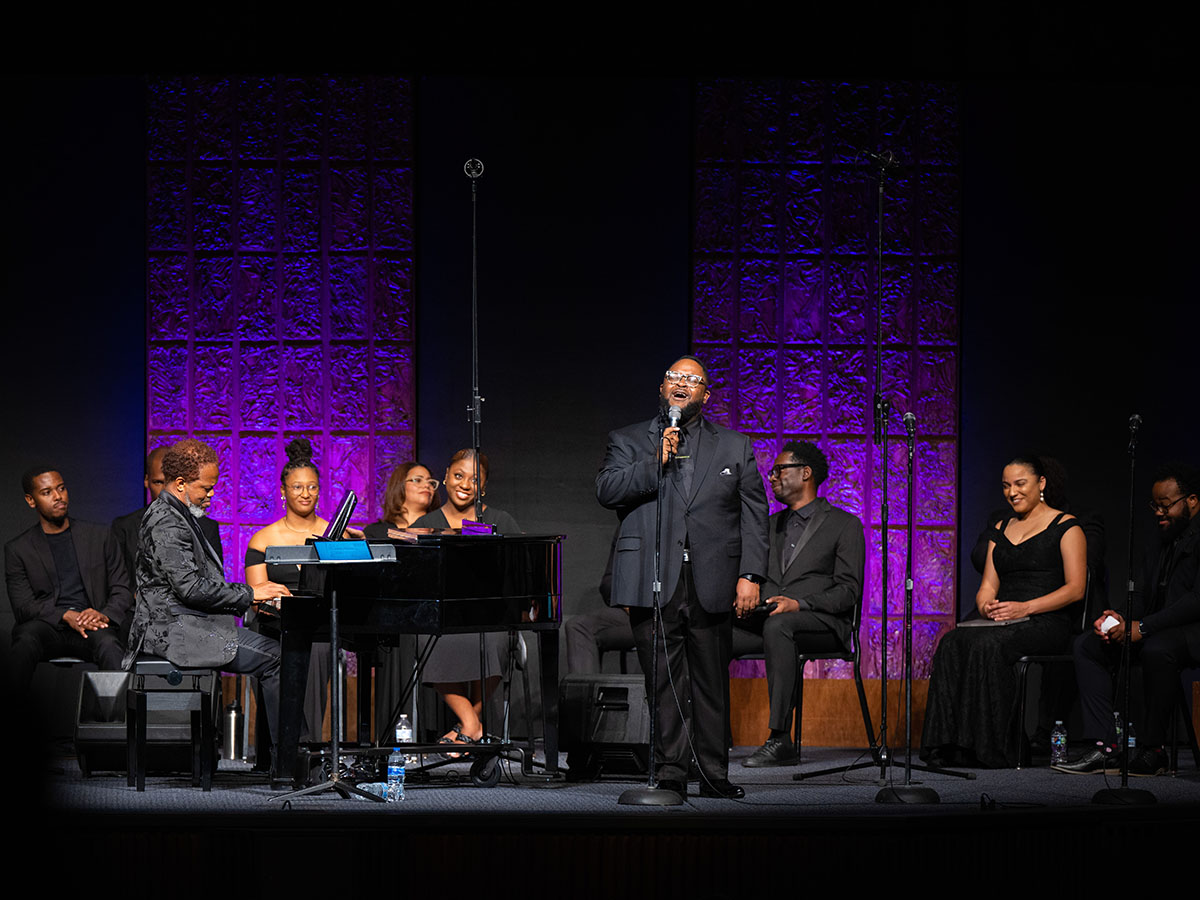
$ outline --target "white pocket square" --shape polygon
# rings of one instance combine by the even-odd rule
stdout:
[[[721,476],[728,476],[733,474],[729,467],[725,467],[720,473]]]

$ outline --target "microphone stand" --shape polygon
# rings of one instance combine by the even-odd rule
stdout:
[[[472,427],[473,473],[475,488],[475,521],[482,522],[483,506],[479,460],[481,449],[481,436],[482,404],[485,399],[480,396],[479,375],[477,292],[477,183],[484,170],[484,165],[479,159],[471,158],[464,165],[464,173],[471,179],[472,225],[472,267],[471,271],[472,333],[472,399],[468,410]]]
[[[661,464],[664,430],[660,424],[657,445],[658,472],[656,496],[656,534],[653,567],[653,605],[651,643],[651,696],[648,703],[650,715],[649,724],[648,776],[646,785],[625,790],[618,799],[618,805],[665,806],[683,805],[683,799],[676,792],[658,787],[656,773],[656,745],[658,718],[658,643],[661,626],[661,595],[662,591],[661,572],[662,518],[665,465]]]
[[[906,730],[905,778],[903,786],[890,786],[882,788],[877,794],[876,803],[895,803],[932,804],[940,802],[940,797],[933,788],[913,786],[911,778],[912,764],[912,674],[913,644],[912,639],[913,617],[913,595],[914,583],[913,572],[915,515],[914,510],[914,464],[916,419],[911,411],[903,416],[907,439],[907,546],[904,619],[904,683]],[[918,765],[918,769],[932,770]]]
[[[1134,501],[1137,437],[1141,419],[1140,415],[1134,414],[1129,419],[1130,437],[1128,448],[1130,464],[1129,487],[1129,510],[1128,514],[1129,534],[1127,549],[1128,569],[1125,627],[1122,641],[1120,687],[1121,695],[1120,710],[1125,729],[1121,737],[1126,746],[1117,748],[1122,760],[1120,788],[1102,788],[1092,798],[1092,803],[1108,805],[1154,805],[1157,798],[1148,790],[1128,788],[1128,744],[1127,739],[1129,699],[1131,640],[1133,622],[1134,576]]]

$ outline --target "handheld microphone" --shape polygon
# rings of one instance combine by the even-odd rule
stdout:
[[[482,162],[475,157],[466,161],[464,165],[464,173],[473,181],[477,179],[483,174],[484,166]]]
[[[915,434],[916,424],[916,419],[914,414],[910,411],[905,413],[903,416],[903,421],[907,434],[911,436]]]
[[[680,406],[670,406],[668,410],[668,419],[670,427],[677,427],[681,418],[682,410]]]

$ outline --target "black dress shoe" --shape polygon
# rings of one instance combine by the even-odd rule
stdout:
[[[764,744],[742,762],[742,766],[751,768],[764,767],[794,766],[799,764],[799,757],[791,741],[786,738],[769,738]]]
[[[1163,775],[1166,770],[1168,761],[1166,754],[1162,749],[1150,748],[1143,748],[1130,760],[1128,772],[1131,777],[1142,777]]]
[[[681,781],[672,779],[665,779],[657,781],[656,788],[664,790],[671,791],[677,794],[682,798],[686,798],[687,792],[685,783]]]
[[[726,780],[717,780],[710,783],[702,778],[699,787],[699,793],[701,797],[719,799],[742,799],[746,795],[743,788]]]
[[[1120,760],[1118,754],[1101,745],[1097,745],[1073,761],[1052,765],[1053,770],[1070,774],[1089,774],[1102,773],[1112,774],[1120,771]]]

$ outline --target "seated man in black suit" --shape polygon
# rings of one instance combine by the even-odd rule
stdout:
[[[796,765],[799,759],[789,734],[796,670],[795,647],[816,651],[849,648],[854,608],[861,598],[865,560],[865,541],[861,520],[816,496],[829,471],[824,452],[809,442],[792,441],[785,444],[768,476],[776,499],[788,507],[770,517],[767,580],[761,590],[762,607],[739,618],[734,629],[734,657],[753,652],[765,652],[770,710],[768,741],[742,763],[748,767]],[[760,610],[772,604],[767,615]]]
[[[136,556],[141,520],[149,506],[144,507],[114,519],[111,528],[121,548],[131,585],[133,585],[136,569]],[[166,484],[162,469],[162,458],[168,447],[158,447],[146,457],[144,485],[149,494],[149,500],[153,503]],[[218,556],[222,558],[222,550],[217,522],[206,516],[198,520],[198,524]]]
[[[10,670],[14,690],[27,690],[38,662],[61,654],[94,661],[104,670],[120,670],[123,651],[122,634],[128,626],[132,603],[128,576],[116,541],[106,527],[68,518],[69,495],[64,480],[53,466],[36,466],[21,477],[26,503],[38,513],[38,523],[5,545],[5,572],[7,589],[16,622],[12,635]]]
[[[276,733],[278,718],[280,643],[239,626],[234,617],[288,593],[284,586],[268,581],[253,587],[240,583],[226,583],[216,551],[198,524],[210,502],[220,473],[215,450],[199,440],[185,439],[170,447],[161,460],[166,484],[141,520],[136,577],[136,609],[125,664],[130,668],[141,648],[185,668],[214,668],[259,677],[272,736]]]

